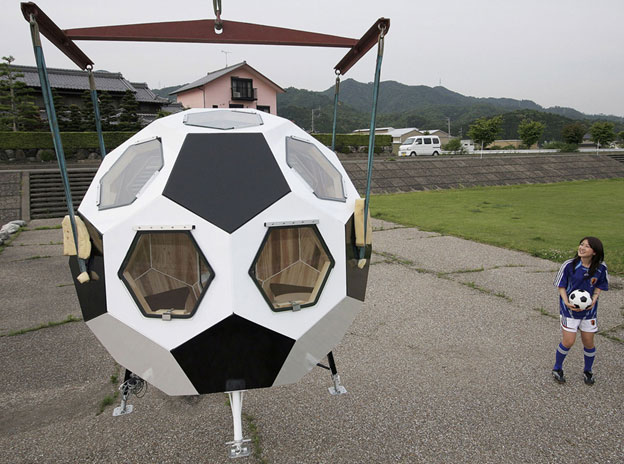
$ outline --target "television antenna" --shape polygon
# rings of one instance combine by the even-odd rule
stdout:
[[[234,53],[232,52],[227,51],[223,50],[220,50],[222,51],[220,52],[225,54],[225,66],[227,69],[228,65],[228,54]]]

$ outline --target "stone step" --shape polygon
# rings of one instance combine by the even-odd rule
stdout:
[[[52,171],[36,172],[30,171],[30,215],[32,219],[62,217],[67,213],[67,207],[65,199],[65,191],[61,175],[59,171]],[[98,169],[68,169],[68,177],[74,209],[76,209],[82,200],[97,170]]]

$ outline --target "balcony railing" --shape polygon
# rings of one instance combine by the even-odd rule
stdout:
[[[231,88],[231,99],[236,100],[253,101],[257,100],[257,88],[249,89],[237,89]]]

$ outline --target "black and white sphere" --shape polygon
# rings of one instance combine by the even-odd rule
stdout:
[[[93,279],[76,287],[85,322],[116,361],[169,395],[187,395],[259,388],[296,382],[339,343],[363,303],[369,264],[359,269],[354,244],[354,204],[359,195],[334,153],[288,120],[254,110],[194,109],[156,120],[105,157],[77,212],[87,226],[93,247],[86,266]],[[74,277],[79,273],[76,257],[69,260]]]
[[[568,298],[570,303],[575,306],[575,308],[579,309],[584,310],[590,306],[592,301],[591,295],[587,291],[583,290],[575,290],[570,293]]]

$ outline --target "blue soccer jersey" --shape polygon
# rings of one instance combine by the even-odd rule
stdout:
[[[565,288],[567,296],[574,290],[584,290],[588,292],[593,296],[596,287],[604,291],[608,290],[608,273],[606,264],[601,263],[592,277],[588,275],[589,268],[583,266],[580,260],[574,265],[573,263],[574,259],[570,259],[562,264],[554,283],[555,287]],[[560,305],[560,314],[565,317],[569,317],[577,319],[595,319],[597,314],[598,301],[590,310],[580,311],[572,311],[565,305],[563,300],[560,295],[559,301]]]

